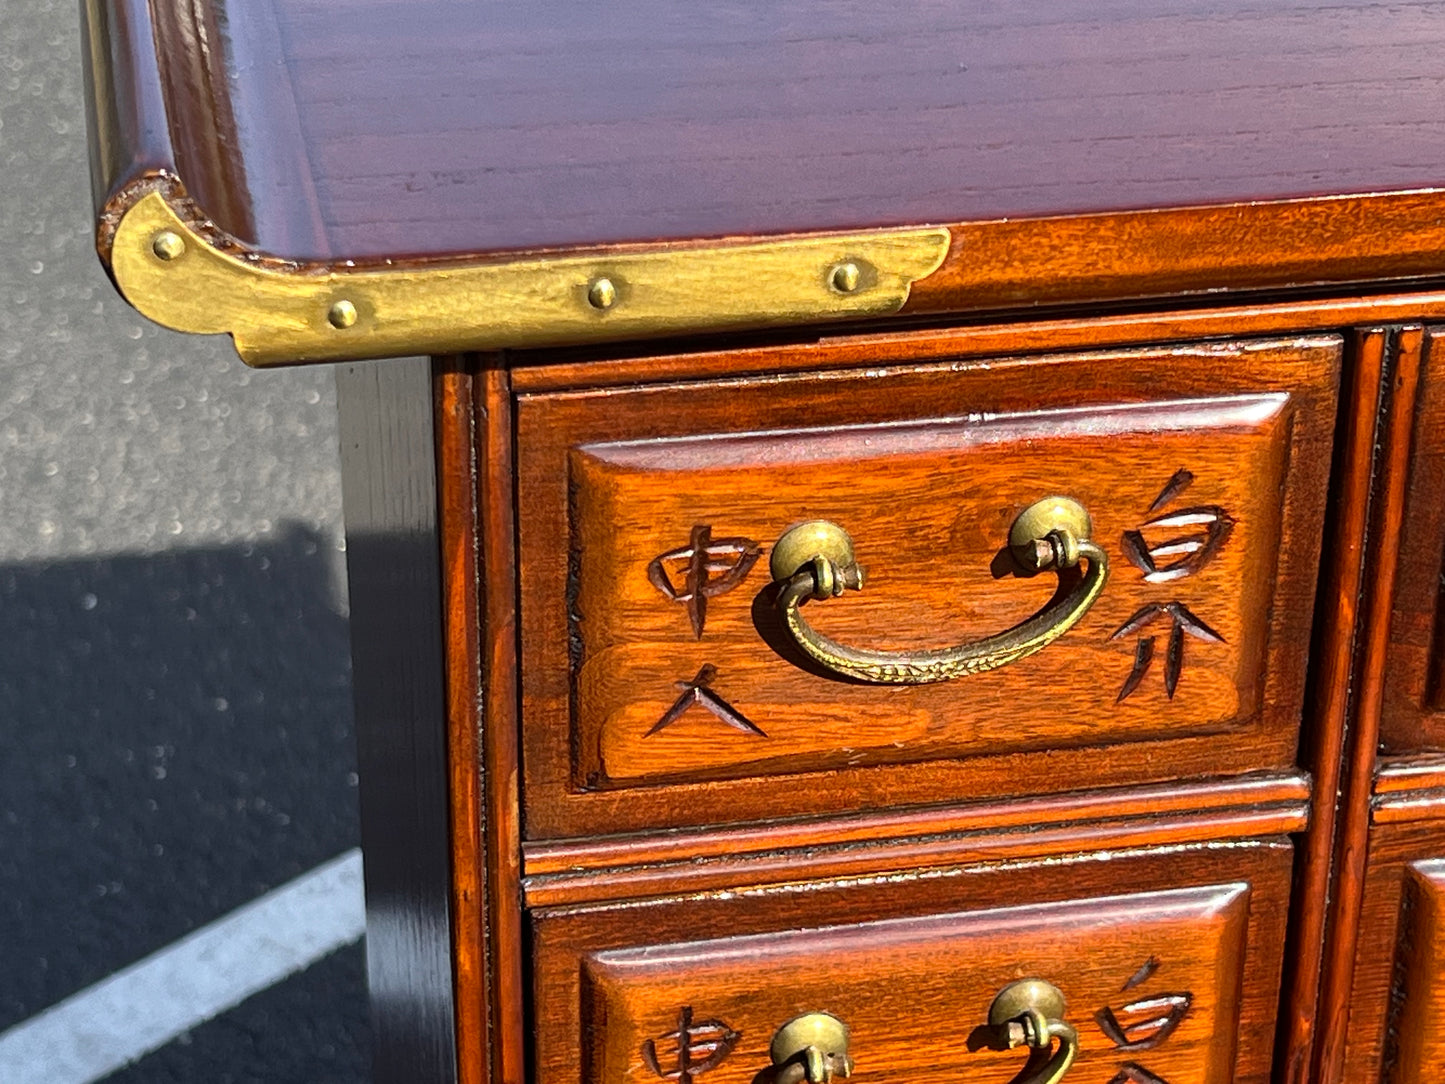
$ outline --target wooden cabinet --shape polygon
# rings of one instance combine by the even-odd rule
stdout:
[[[88,0],[98,251],[128,301],[170,327],[229,334],[252,364],[338,361],[378,1079],[476,1084],[822,1084],[853,1066],[859,1079],[1361,1084],[1437,1077],[1438,914],[1445,846],[1445,345],[1445,162],[1437,151],[1445,4],[1217,3],[1069,5],[629,5],[569,10],[533,5]]]

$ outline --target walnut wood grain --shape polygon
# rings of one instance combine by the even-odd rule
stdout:
[[[1066,992],[1081,1039],[1080,1078],[1105,1080],[1131,1062],[1167,1079],[1254,1082],[1267,1080],[1288,876],[1288,847],[1243,842],[1226,852],[1184,847],[1163,855],[1117,850],[1106,859],[917,871],[870,883],[797,883],[762,892],[724,893],[598,907],[543,910],[534,921],[537,1001],[536,1079],[542,1084],[655,1078],[641,1056],[641,1043],[675,1029],[679,1008],[690,1005],[696,1020],[719,1018],[741,1033],[732,1054],[707,1075],[712,1081],[750,1081],[764,1065],[772,1030],[797,1013],[820,1009],[841,1014],[852,1026],[859,1074],[882,1081],[938,1077],[1006,1082],[1021,1068],[1019,1056],[967,1047],[996,989],[1023,975],[1051,978]],[[1117,1024],[1138,1024],[1136,1002],[1170,994],[1191,996],[1181,1020],[1154,1046],[1122,1051],[1099,1018],[1110,1007]]]
[[[1390,664],[1386,672],[1381,734],[1382,745],[1387,754],[1445,749],[1445,593],[1441,589],[1442,568],[1445,564],[1445,404],[1445,342],[1438,331],[1427,332],[1422,375],[1414,425],[1413,450],[1406,501],[1406,512],[1402,519],[1397,589],[1390,631]]]
[[[1419,384],[1423,329],[1408,326],[1391,333],[1384,373],[1383,416],[1379,430],[1370,531],[1375,542],[1366,554],[1366,579],[1358,626],[1358,652],[1351,693],[1351,744],[1343,755],[1338,826],[1335,840],[1331,922],[1324,956],[1325,968],[1320,997],[1315,1079],[1324,1084],[1340,1081],[1349,1033],[1349,1004],[1365,891],[1371,799],[1386,668],[1389,655],[1389,628],[1394,599],[1401,522],[1404,512],[1416,393]]]
[[[529,838],[884,805],[899,801],[1054,790],[1190,774],[1200,774],[1287,765],[1295,745],[1304,625],[1318,542],[1338,343],[1323,339],[1141,353],[991,362],[968,373],[946,367],[757,381],[524,398],[519,403],[521,539],[523,686]],[[1093,507],[1099,540],[1118,548],[1125,532],[1172,512],[1217,508],[1232,522],[1232,541],[1194,577],[1152,584],[1116,548],[1114,584],[1077,632],[1024,664],[938,686],[904,690],[834,682],[805,671],[767,636],[766,574],[710,601],[703,637],[648,572],[699,523],[766,547],[791,522],[818,515],[852,529],[874,580],[861,596],[818,605],[812,621],[849,641],[908,648],[999,631],[1041,607],[1052,586],[990,575],[1013,515],[1033,498],[1066,491]],[[1127,689],[1138,638],[1163,637],[1148,685]],[[1203,631],[1176,638],[1161,606],[1179,597]],[[1200,479],[1166,510],[1147,511],[1181,468]],[[1191,662],[1173,700],[1164,681],[1173,637]],[[928,772],[909,772],[908,761],[930,761]],[[1157,527],[1147,545],[1171,541]]]

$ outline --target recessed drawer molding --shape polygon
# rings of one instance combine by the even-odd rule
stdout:
[[[819,810],[863,776],[894,804],[912,790],[922,802],[1042,786],[1027,756],[1109,748],[1116,784],[1160,774],[1282,768],[1292,761],[1323,515],[1340,341],[1323,339],[1199,347],[1232,360],[1201,382],[1174,351],[1032,359],[959,372],[939,367],[522,398],[519,407],[524,742],[528,795],[544,796],[543,822],[529,817],[529,830],[589,832],[737,819],[740,803],[757,795],[767,816]],[[821,381],[857,387],[829,389],[830,417],[807,394]],[[982,757],[1024,757],[992,780]],[[828,772],[828,781],[784,783],[779,779]],[[567,812],[586,804],[598,814],[576,821]],[[905,773],[927,762],[929,779]]]

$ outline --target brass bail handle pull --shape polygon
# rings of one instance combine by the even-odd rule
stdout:
[[[997,995],[989,1011],[989,1026],[996,1049],[1029,1047],[1031,1058],[1011,1084],[1058,1084],[1078,1055],[1078,1036],[1075,1028],[1064,1020],[1066,1002],[1060,990],[1041,979],[1027,979],[1010,984]],[[770,1052],[774,1068],[772,1084],[830,1084],[836,1078],[850,1077],[855,1064],[848,1051],[849,1029],[842,1020],[824,1011],[800,1015],[782,1026],[773,1037]]]
[[[999,992],[990,1008],[989,1025],[999,1040],[999,1045],[1012,1049],[1023,1046],[1031,1050],[1029,1062],[1011,1084],[1058,1084],[1075,1060],[1078,1050],[1077,1030],[1064,1020],[1066,1006],[1062,992],[1049,983],[1038,979],[1026,979],[1011,984]]]
[[[850,1077],[855,1064],[848,1052],[849,1029],[842,1020],[826,1012],[812,1012],[795,1018],[782,1026],[773,1037],[770,1052],[774,1070],[771,1084],[831,1084],[832,1080]]]
[[[816,631],[800,611],[805,601],[829,599],[864,586],[864,571],[855,560],[852,540],[844,529],[828,521],[810,521],[789,529],[778,539],[770,558],[770,572],[780,588],[776,601],[791,637],[807,656],[834,673],[870,683],[900,685],[928,684],[998,668],[1040,651],[1076,625],[1103,591],[1108,575],[1107,553],[1090,540],[1091,520],[1085,507],[1066,497],[1050,497],[1031,504],[1013,521],[1008,540],[1012,557],[1025,573],[1068,570],[1087,562],[1087,571],[1067,594],[1028,619],[1001,633],[954,647],[912,652],[875,650],[844,645]]]

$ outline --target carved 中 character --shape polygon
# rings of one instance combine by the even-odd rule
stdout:
[[[1147,583],[1162,583],[1193,576],[1212,560],[1228,539],[1236,522],[1218,505],[1195,505],[1156,516],[1194,482],[1194,474],[1182,468],[1169,479],[1147,510],[1151,518],[1136,529],[1123,532],[1121,543],[1126,558],[1142,573]],[[1185,634],[1207,643],[1222,643],[1225,639],[1179,600],[1144,605],[1107,638],[1112,641],[1140,631],[1163,617],[1170,620],[1164,671],[1164,685],[1167,697],[1173,700],[1183,668]],[[1156,637],[1151,634],[1138,637],[1132,669],[1121,687],[1116,702],[1121,702],[1136,690],[1151,667],[1155,655]]]
[[[647,571],[649,581],[668,599],[685,604],[695,637],[700,639],[704,630],[708,599],[722,594],[741,583],[763,552],[756,542],[742,537],[712,539],[710,525],[700,524],[692,528],[688,545],[660,554],[650,562]]]
[[[741,1038],[741,1034],[719,1020],[693,1021],[693,1009],[689,1004],[679,1010],[676,1030],[667,1033],[656,1040],[648,1039],[642,1044],[641,1053],[646,1066],[660,1078],[674,1080],[681,1084],[693,1084],[695,1078],[719,1066],[733,1050]],[[668,1060],[675,1068],[664,1068],[659,1059],[657,1045],[660,1041],[675,1043],[675,1054]]]
[[[681,681],[674,683],[683,692],[645,736],[649,737],[663,730],[678,720],[695,705],[700,705],[731,728],[766,738],[766,733],[709,687],[718,672],[716,667],[709,663],[703,665],[691,681]]]

